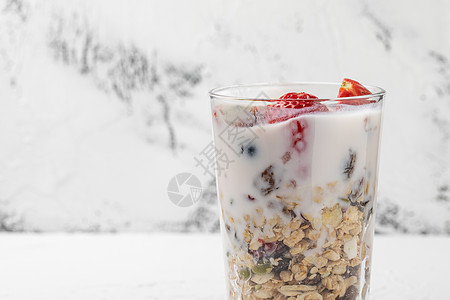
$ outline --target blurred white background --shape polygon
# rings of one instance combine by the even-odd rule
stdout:
[[[444,0],[352,1],[248,1],[194,0],[188,1],[98,0],[57,1],[1,0],[0,6],[0,231],[76,231],[99,232],[132,231],[213,231],[218,230],[214,180],[197,166],[194,159],[212,140],[208,90],[216,86],[257,82],[300,81],[340,81],[345,77],[385,88],[388,93],[385,108],[380,170],[377,232],[450,234],[450,38],[450,2]],[[204,190],[202,200],[190,208],[178,208],[167,199],[167,183],[179,172],[191,172],[201,179]]]

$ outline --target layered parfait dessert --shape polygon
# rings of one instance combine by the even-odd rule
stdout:
[[[373,213],[377,182],[378,148],[380,132],[381,98],[355,81],[345,79],[335,99],[326,101],[306,92],[293,91],[278,98],[261,101],[219,100],[213,98],[212,108],[215,146],[217,151],[228,158],[228,166],[217,171],[217,183],[221,214],[221,226],[226,256],[227,279],[229,299],[324,300],[347,299],[364,299],[368,291],[374,220]]]

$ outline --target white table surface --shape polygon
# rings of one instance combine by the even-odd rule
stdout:
[[[91,234],[0,234],[0,300],[21,299],[44,300],[51,299],[65,300],[76,299],[185,299],[218,299],[225,300],[222,252],[219,235],[145,234]],[[388,236],[376,236],[375,240],[371,300],[381,300],[450,299],[450,281],[448,273],[450,266],[450,237]]]

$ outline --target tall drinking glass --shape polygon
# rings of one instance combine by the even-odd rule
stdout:
[[[307,300],[364,299],[368,297],[374,227],[374,215],[377,185],[378,160],[382,107],[385,91],[381,88],[366,86],[372,94],[354,97],[336,98],[340,83],[293,83],[289,84],[263,84],[220,88],[211,90],[213,129],[216,152],[216,173],[223,243],[226,263],[228,299],[303,299]],[[280,102],[279,97],[284,94],[302,91],[316,95],[321,99],[299,100],[289,105],[290,101]]]

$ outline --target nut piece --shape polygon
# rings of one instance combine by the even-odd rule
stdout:
[[[271,273],[265,274],[254,274],[251,279],[251,281],[257,284],[263,284],[265,283],[274,277],[274,273],[272,271]]]
[[[356,257],[357,255],[357,235],[350,240],[344,243],[344,251],[348,258],[348,259],[352,259]]]

